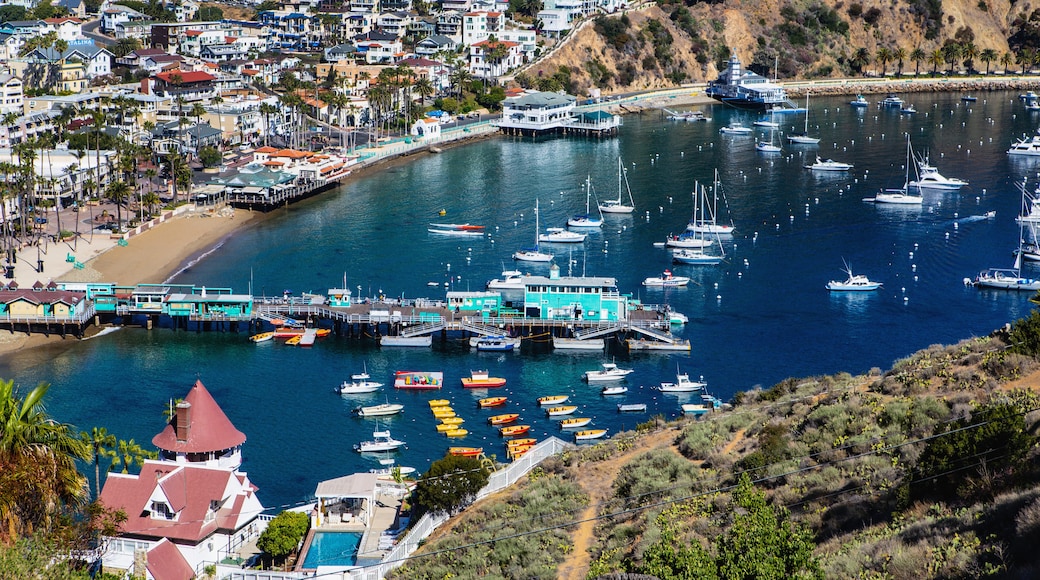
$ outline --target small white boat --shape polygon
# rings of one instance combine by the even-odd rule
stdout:
[[[586,339],[555,337],[552,338],[553,347],[558,350],[583,350],[581,351],[603,350],[605,346],[605,340],[600,338]]]
[[[908,182],[908,186],[913,188],[952,191],[957,190],[968,184],[968,182],[957,178],[947,178],[940,174],[935,166],[931,165],[927,157],[918,161],[918,167],[920,174],[917,180]]]
[[[537,403],[541,406],[554,405],[558,405],[564,403],[569,399],[569,395],[551,395],[537,398]]]
[[[406,466],[396,466],[393,458],[383,458],[378,461],[382,467],[379,469],[370,469],[368,473],[376,474],[378,478],[384,480],[398,476],[407,476],[415,473],[417,468]]]
[[[361,417],[368,417],[393,415],[403,412],[404,405],[385,403],[380,405],[358,407],[354,412],[354,413]]]
[[[1023,138],[1013,144],[1007,152],[1008,155],[1040,156],[1040,134],[1031,136],[1031,138]]]
[[[538,236],[538,242],[543,243],[581,243],[586,240],[587,234],[567,230],[563,228],[547,228],[545,233]]]
[[[409,347],[427,347],[432,346],[432,335],[407,337],[401,336],[382,336],[380,339],[380,346],[386,346]]]
[[[711,254],[699,249],[677,249],[673,251],[673,263],[679,265],[716,265],[722,262],[723,257],[719,255]]]
[[[894,93],[889,93],[881,102],[881,106],[886,107],[902,107],[904,101]]]
[[[578,431],[574,434],[575,441],[583,441],[597,439],[604,437],[607,433],[607,429],[593,429]]]
[[[449,229],[444,229],[429,227],[428,232],[435,235],[462,237],[484,237],[484,232],[480,231]]]
[[[354,450],[362,453],[373,452],[393,451],[405,445],[404,441],[394,439],[389,430],[382,431],[376,430],[372,434],[373,439],[369,441],[363,441],[354,445]]]
[[[363,372],[359,373],[352,374],[350,378],[354,381],[368,381],[371,377],[367,372],[367,361],[363,365]]]
[[[340,387],[336,390],[341,394],[363,394],[377,391],[383,385],[382,383],[365,380],[354,380],[350,381],[344,381]]]
[[[779,123],[777,123],[771,120],[757,120],[753,122],[753,126],[771,129],[776,129],[780,127]]]
[[[662,382],[656,389],[661,392],[692,392],[702,390],[707,386],[706,382],[700,381],[692,381],[687,373],[683,373],[677,372],[676,378],[676,382]]]
[[[915,114],[917,111],[915,107],[911,104],[909,104],[900,108],[900,114]]]
[[[809,136],[808,131],[808,122],[809,108],[808,104],[809,98],[809,93],[807,90],[806,95],[806,104],[803,131],[791,133],[786,136],[789,143],[796,144],[818,144],[820,140],[819,138]]]
[[[669,113],[667,119],[675,121],[692,122],[707,121],[711,121],[711,118],[707,117],[702,111],[696,111],[676,112],[665,109],[665,112]]]
[[[545,263],[550,262],[555,258],[553,254],[540,251],[538,244],[539,220],[539,203],[536,199],[535,214],[536,221],[535,234],[535,244],[534,248],[527,248],[519,250],[512,255],[513,259],[518,261],[537,262]]]
[[[831,281],[827,283],[826,289],[830,291],[871,291],[876,290],[881,287],[882,283],[869,280],[867,276],[854,274],[849,266],[846,262],[844,271],[848,274],[848,278],[844,281]]]
[[[765,153],[778,153],[782,151],[780,147],[770,142],[762,141],[757,141],[755,147],[757,151]]]
[[[648,406],[644,403],[635,403],[633,404],[618,404],[617,406],[618,412],[645,412]]]
[[[723,127],[719,130],[720,134],[727,135],[749,135],[754,131],[749,127],[744,126],[738,122],[733,122],[729,126]]]
[[[486,288],[490,290],[522,290],[525,288],[524,283],[524,274],[518,270],[506,270],[501,273],[501,278],[492,279],[486,284]]]
[[[1023,277],[1021,272],[1022,262],[1024,258],[1024,222],[1019,221],[1019,244],[1013,267],[1009,269],[991,268],[981,273],[971,282],[974,286],[984,288],[1024,291],[1040,291],[1040,279],[1035,279]],[[1022,193],[1022,203],[1024,207],[1029,196],[1024,182],[1019,186]],[[965,280],[966,284],[970,280]]]
[[[622,158],[618,157],[618,198],[615,200],[607,200],[597,205],[601,213],[622,214],[628,214],[633,212],[635,208],[631,190],[627,180],[627,173],[623,166]],[[623,201],[623,194],[626,190],[629,200],[627,206]]]
[[[903,188],[889,188],[880,190],[873,198],[864,198],[863,201],[884,204],[913,205],[919,205],[923,204],[923,199],[919,189],[916,195],[910,193],[909,188],[910,179],[909,174],[911,163],[914,157],[912,151],[911,142],[909,136],[907,138],[906,173]]]
[[[618,395],[626,394],[628,391],[628,387],[621,385],[611,386],[604,387],[601,391],[601,395],[605,396]]]
[[[486,351],[509,352],[519,347],[521,343],[521,338],[508,337],[504,336],[486,336],[484,337],[475,337],[471,338],[471,346],[473,346],[479,351]]]
[[[862,94],[858,94],[856,99],[852,100],[849,104],[853,107],[864,108],[869,106],[869,102]]]
[[[650,287],[683,287],[689,284],[691,278],[683,276],[676,276],[669,270],[665,270],[661,276],[644,278],[643,286]]]
[[[586,209],[585,213],[576,215],[569,219],[567,223],[567,227],[586,228],[601,228],[603,223],[602,214],[598,218],[591,215],[590,210],[590,203],[592,187],[590,176],[587,176],[586,185]]]
[[[602,382],[610,382],[623,380],[635,370],[629,369],[621,369],[613,362],[608,363],[603,363],[601,369],[584,372],[583,379],[589,383]]]
[[[818,155],[815,162],[811,165],[806,165],[805,168],[815,171],[840,172],[850,171],[854,166],[848,163],[836,161],[831,159],[821,159]]]
[[[664,243],[664,246],[674,248],[696,249],[709,247],[714,243],[713,240],[704,238],[696,234],[699,232],[685,232],[682,234],[669,236]]]
[[[572,429],[584,427],[592,422],[592,418],[575,417],[577,418],[570,418],[562,420],[559,424],[560,429]]]
[[[572,414],[579,408],[575,405],[564,405],[560,406],[550,407],[546,409],[546,416],[551,417],[563,416]]]

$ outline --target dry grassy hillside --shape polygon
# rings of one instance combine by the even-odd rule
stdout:
[[[904,72],[932,70],[926,59],[916,63],[909,56],[917,47],[929,55],[949,42],[974,46],[979,53],[988,49],[999,55],[1040,48],[1040,2],[1029,0],[1012,3],[1005,0],[771,0],[754,1],[730,0],[717,3],[676,4],[662,3],[627,12],[625,22],[618,16],[602,17],[610,24],[588,25],[564,40],[563,47],[525,72],[531,79],[553,75],[562,65],[570,68],[571,91],[584,95],[597,86],[606,94],[683,84],[714,79],[719,65],[733,49],[745,64],[753,63],[759,71],[771,70],[778,59],[780,78],[811,78],[852,76],[881,69],[873,58],[867,63],[855,63],[856,50],[865,49],[873,57],[881,49],[905,51]],[[985,71],[986,65],[976,56],[974,68]],[[893,72],[897,64],[891,60],[886,71]],[[999,59],[989,65],[997,71]]]

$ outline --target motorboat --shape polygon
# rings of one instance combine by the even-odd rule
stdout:
[[[400,404],[395,404],[385,403],[380,405],[357,407],[359,408],[354,409],[354,413],[361,417],[387,416],[397,414],[403,411],[404,406]]]
[[[856,98],[848,103],[853,107],[864,108],[869,106],[869,102],[862,94],[858,94]]]
[[[537,262],[542,263],[551,262],[554,258],[553,254],[541,251],[538,246],[539,218],[539,203],[536,199],[535,214],[535,246],[532,248],[527,248],[519,250],[512,255],[513,259],[518,261]]]
[[[601,369],[588,371],[583,374],[583,379],[589,383],[602,382],[612,382],[622,380],[635,370],[629,369],[621,369],[613,362],[608,363],[603,363]]]
[[[368,381],[371,377],[367,372],[367,363],[363,363],[363,368],[362,372],[358,373],[351,374],[351,381]]]
[[[847,262],[844,271],[848,274],[848,278],[844,281],[831,281],[826,284],[826,289],[830,291],[871,291],[876,290],[881,287],[882,283],[869,280],[868,276],[854,274]]]
[[[646,412],[648,406],[644,403],[632,403],[628,404],[618,404],[617,407],[619,413],[630,412]]]
[[[443,382],[443,372],[407,371],[397,371],[395,375],[394,387],[400,389],[441,389]]]
[[[350,381],[344,381],[341,386],[336,389],[340,394],[362,394],[371,393],[376,391],[384,385],[378,382],[363,380],[352,380]]]
[[[683,287],[689,284],[691,278],[683,276],[675,276],[671,271],[666,269],[661,276],[645,278],[643,282],[643,286],[650,287]]]
[[[711,121],[711,118],[707,117],[703,112],[698,110],[681,112],[670,111],[665,108],[665,112],[668,113],[667,119],[675,121],[692,122],[707,121]]]
[[[758,74],[743,68],[738,57],[734,52],[715,80],[709,82],[705,90],[705,95],[737,108],[763,110],[770,110],[781,106],[788,102],[786,90],[778,84]]]
[[[483,448],[479,447],[458,447],[454,446],[448,448],[448,454],[461,457],[479,457],[483,452]]]
[[[913,188],[952,191],[957,190],[968,184],[968,182],[957,178],[947,178],[940,174],[935,166],[931,165],[927,157],[918,161],[919,176],[917,180],[908,182],[908,186]]]
[[[558,406],[550,407],[545,410],[547,416],[550,417],[562,416],[572,414],[576,411],[578,407],[574,405],[564,405],[562,406]]]
[[[522,290],[525,288],[524,281],[525,276],[520,270],[507,270],[502,272],[502,277],[490,280],[486,285],[487,290]]]
[[[618,196],[616,200],[607,200],[597,205],[601,213],[624,214],[628,214],[633,212],[635,208],[630,187],[627,180],[627,173],[624,168],[622,160],[619,156],[618,161]],[[628,198],[628,204],[623,203],[623,193],[627,190]]]
[[[510,413],[508,414],[504,414],[492,416],[488,418],[488,423],[492,425],[503,425],[515,422],[519,418],[519,414],[515,413]]]
[[[585,228],[601,228],[603,223],[602,214],[598,218],[591,215],[590,210],[591,193],[592,189],[591,180],[590,176],[587,176],[586,185],[586,209],[585,213],[576,215],[569,219],[567,223],[568,227]]]
[[[576,418],[568,418],[561,421],[559,425],[560,429],[569,429],[580,428],[585,426],[592,422],[591,418],[578,417]]]
[[[809,110],[808,106],[809,96],[808,90],[806,93],[806,109],[804,121],[804,126],[802,131],[788,134],[786,139],[793,144],[819,144],[820,139],[816,137],[811,137],[808,133]]]
[[[267,332],[263,332],[250,336],[249,340],[255,343],[267,342],[273,340],[275,337],[275,333],[271,331]]]
[[[970,95],[965,95],[961,97],[961,101],[966,102],[975,102],[977,101],[977,97]]]
[[[479,351],[510,352],[520,346],[521,340],[520,338],[501,336],[486,336],[484,337],[474,337],[475,341],[471,340],[472,345]]]
[[[483,408],[491,408],[505,405],[507,401],[507,397],[501,396],[497,397],[490,397],[481,399],[477,401],[478,407]]]
[[[685,232],[678,235],[669,235],[664,244],[664,245],[671,248],[702,249],[711,246],[714,242],[710,239],[706,239],[701,236],[696,235],[698,232]]]
[[[889,93],[885,98],[881,100],[881,106],[886,107],[902,107],[904,102],[903,100],[894,93]]]
[[[543,243],[581,243],[586,240],[587,234],[567,230],[563,228],[552,227],[554,228],[547,228],[545,233],[538,235],[538,242]]]
[[[378,479],[386,479],[411,475],[416,472],[416,468],[408,466],[397,466],[394,458],[383,458],[378,461],[382,467],[378,469],[370,469],[369,472],[376,475]]]
[[[601,395],[605,396],[620,395],[628,393],[628,387],[621,385],[616,385],[614,386],[608,386],[604,387],[601,391]]]
[[[746,127],[738,122],[734,122],[727,126],[723,127],[719,130],[719,133],[725,135],[737,135],[739,136],[752,134],[753,130],[749,127]]]
[[[677,372],[676,378],[676,382],[663,382],[655,389],[661,392],[691,392],[703,390],[707,384],[703,382],[703,378],[699,381],[690,380],[688,373]]]
[[[840,172],[850,171],[854,166],[848,163],[832,160],[834,159],[821,159],[818,155],[815,162],[811,165],[806,165],[805,168],[815,171]]]
[[[607,433],[607,429],[594,429],[590,430],[584,430],[575,432],[574,437],[576,441],[581,441],[597,439],[604,437]]]
[[[890,188],[882,189],[872,198],[864,198],[863,201],[884,204],[915,205],[919,205],[923,203],[923,199],[919,189],[917,195],[910,193],[909,188],[910,179],[909,174],[911,164],[913,157],[910,139],[908,135],[907,140],[906,173],[903,187],[899,188]]]
[[[373,432],[372,440],[360,442],[354,445],[354,450],[362,453],[392,451],[397,449],[407,444],[403,441],[394,439],[389,430],[381,431],[377,430]]]
[[[1040,279],[1027,278],[1022,276],[1021,272],[1024,250],[1024,230],[1025,222],[1019,220],[1019,239],[1018,246],[1013,267],[1009,269],[991,268],[978,274],[974,280],[970,281],[974,286],[982,288],[1027,291],[1040,291]],[[1019,187],[1022,194],[1022,205],[1025,206],[1029,198],[1024,181]],[[965,283],[970,282],[966,278]]]
[[[484,370],[471,371],[471,376],[467,378],[462,378],[461,381],[464,388],[491,388],[500,387],[506,384],[506,378],[490,377],[488,371]]]
[[[538,405],[541,406],[556,405],[561,404],[565,402],[569,399],[569,395],[553,395],[551,396],[547,396],[539,397],[537,400]]]
[[[1007,153],[1009,155],[1040,156],[1040,133],[1029,138],[1023,138],[1013,144]]]
[[[780,127],[780,124],[774,121],[770,120],[757,120],[752,123],[753,127],[758,127],[772,129],[776,129]]]
[[[912,104],[908,104],[900,108],[900,114],[916,114],[917,112],[916,108]]]
[[[526,434],[530,431],[531,427],[530,425],[508,425],[499,429],[500,436],[506,437],[522,435]]]

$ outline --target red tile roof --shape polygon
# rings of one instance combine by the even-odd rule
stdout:
[[[195,577],[194,571],[190,565],[174,544],[167,539],[163,539],[147,552],[147,569],[150,575],[156,580],[189,580]]]
[[[188,83],[212,81],[216,79],[216,77],[205,72],[189,71],[182,71],[178,73],[170,72],[160,73],[154,76],[168,83],[172,83],[171,78],[176,74],[180,74],[182,83]]]
[[[202,453],[234,448],[245,442],[246,436],[235,428],[208,391],[200,381],[197,381],[183,400],[191,405],[187,441],[177,441],[176,429],[177,418],[176,413],[164,430],[153,438],[152,444],[161,449],[178,453]]]

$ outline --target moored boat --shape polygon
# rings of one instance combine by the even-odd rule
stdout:
[[[511,436],[522,435],[528,433],[531,427],[530,425],[508,425],[499,429],[500,435],[504,437]]]
[[[559,425],[561,429],[571,429],[580,428],[585,426],[592,422],[592,418],[579,417],[575,418],[568,418],[561,421]]]
[[[272,330],[267,332],[263,332],[250,336],[249,340],[255,343],[267,342],[275,338],[275,334]]]
[[[643,282],[643,286],[650,287],[661,287],[665,288],[674,287],[682,287],[688,285],[690,281],[689,277],[674,275],[671,271],[666,269],[661,276],[653,277],[647,277]]]
[[[461,423],[461,418],[455,417],[453,419],[459,419],[460,423],[447,423],[443,422],[437,425],[436,426],[436,430],[441,433],[442,433],[458,429]]]
[[[470,344],[475,347],[478,351],[509,352],[520,346],[521,340],[519,337],[496,336],[486,336],[482,337],[473,337]]]
[[[618,404],[617,406],[618,412],[645,412],[648,406],[644,403],[633,403],[631,404]]]
[[[869,102],[862,94],[858,94],[856,99],[852,100],[849,104],[853,107],[864,108],[869,106]]]
[[[489,408],[496,407],[504,405],[507,401],[507,397],[500,396],[498,397],[493,397],[485,398],[478,400],[477,405],[481,408]]]
[[[558,406],[550,407],[546,409],[546,416],[551,417],[562,416],[572,414],[576,411],[578,407],[574,405],[564,405]]]
[[[641,351],[645,350],[650,351],[691,351],[691,343],[688,339],[676,340],[669,342],[658,340],[636,339],[627,339],[626,342],[629,350]]]
[[[602,339],[584,339],[557,337],[553,337],[552,342],[554,349],[561,350],[603,350],[606,342]]]
[[[302,326],[282,326],[273,330],[274,338],[284,338],[301,337],[309,330],[313,330],[316,336],[320,338],[326,337],[331,333],[331,329],[325,328],[318,328],[314,329]]]
[[[745,109],[768,110],[781,107],[789,102],[786,91],[783,87],[758,74],[743,68],[734,49],[726,66],[715,80],[709,82],[704,94],[710,97],[732,106]]]
[[[398,404],[383,403],[378,405],[359,407],[354,410],[354,413],[361,417],[368,417],[393,415],[403,412],[404,405]]]
[[[633,212],[635,208],[631,190],[627,180],[627,172],[625,171],[621,157],[618,157],[618,196],[616,200],[606,200],[598,205],[600,213],[623,214],[629,214]],[[623,192],[627,190],[628,198],[628,204],[623,203]]]
[[[545,233],[539,234],[537,240],[541,243],[583,243],[587,238],[587,234],[567,230],[563,228],[547,228]]]
[[[492,425],[504,425],[515,422],[519,418],[519,414],[515,413],[496,415],[488,418],[488,423]]]
[[[872,281],[866,276],[853,274],[850,266],[846,262],[844,271],[848,274],[848,278],[844,281],[831,281],[827,283],[826,289],[830,291],[868,291],[877,290],[883,283]]]
[[[621,369],[613,362],[608,363],[602,363],[602,368],[597,370],[587,371],[583,374],[583,379],[589,383],[600,382],[610,382],[622,380],[634,371],[631,369]]]
[[[436,399],[428,401],[428,403],[431,409],[438,407],[445,407],[450,406],[450,401],[447,399]]]
[[[389,430],[381,431],[377,430],[373,432],[373,439],[369,441],[363,441],[354,445],[355,450],[363,453],[370,452],[393,451],[405,445],[404,441],[394,439]]]
[[[456,417],[455,411],[450,407],[439,407],[432,410],[434,418],[442,420],[448,418],[452,418]]]
[[[463,437],[469,434],[467,429],[461,428],[457,428],[450,430],[442,432],[445,436],[454,438],[455,437]]]
[[[480,231],[455,229],[443,229],[432,227],[427,228],[427,230],[430,234],[445,236],[470,237],[478,238],[484,236],[484,232]]]
[[[416,336],[411,337],[399,336],[382,336],[379,342],[381,346],[414,347],[427,347],[432,346],[432,335]]]
[[[537,443],[537,440],[533,438],[522,438],[518,439],[513,439],[506,442],[507,448],[513,448],[527,446],[531,446]]]
[[[805,165],[805,168],[815,171],[832,172],[844,172],[852,169],[853,165],[848,163],[832,160],[834,159],[821,159],[818,155],[815,162],[811,165]]]
[[[462,224],[438,223],[431,223],[429,227],[440,229],[462,231],[481,231],[485,229],[485,226],[481,225],[473,225],[468,223]]]
[[[692,381],[687,373],[682,373],[677,371],[675,382],[662,382],[656,389],[661,392],[690,392],[702,390],[706,385],[704,381]]]
[[[1038,133],[1029,138],[1023,138],[1012,144],[1011,148],[1007,151],[1007,155],[1040,156],[1040,133]]]
[[[405,371],[397,371],[395,374],[395,380],[394,384],[395,388],[404,389],[441,389],[443,381],[443,372]]]
[[[597,439],[605,436],[607,432],[607,429],[594,429],[590,430],[582,430],[574,433],[574,437],[576,441],[581,441]]]
[[[541,406],[554,405],[561,404],[565,402],[569,399],[569,395],[553,395],[549,396],[545,396],[537,398],[537,403]]]
[[[471,371],[471,376],[467,378],[462,378],[461,381],[464,388],[491,388],[500,387],[506,384],[506,378],[490,377],[488,371],[484,370],[479,371]]]
[[[483,447],[450,447],[448,450],[448,454],[455,456],[468,457],[477,457],[483,453]]]
[[[606,396],[627,394],[629,387],[617,385],[619,386],[608,386],[604,387],[601,391],[601,395]]]
[[[502,272],[502,277],[490,280],[486,285],[487,290],[524,290],[524,274],[518,270],[507,270]]]
[[[350,381],[344,381],[340,387],[336,390],[341,394],[363,394],[377,391],[382,385],[382,383],[365,380],[354,380]]]

